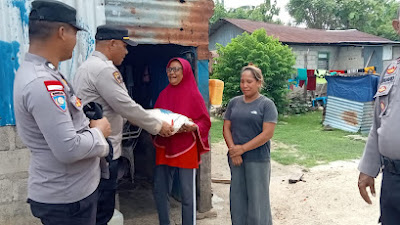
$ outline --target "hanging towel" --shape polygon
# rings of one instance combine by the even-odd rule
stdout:
[[[307,90],[316,90],[316,78],[314,74],[315,72],[315,70],[307,70]]]
[[[327,83],[326,79],[325,78],[326,72],[328,71],[319,69],[317,70],[315,70],[316,82],[318,84],[323,84]]]
[[[298,73],[298,80],[305,80],[303,81],[307,80],[307,69],[303,68],[299,68],[297,69]]]

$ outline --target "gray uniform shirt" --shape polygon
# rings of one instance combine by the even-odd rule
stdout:
[[[381,157],[384,156],[394,160],[400,160],[400,140],[399,136],[400,130],[400,97],[399,93],[400,65],[399,60],[392,62],[382,75],[378,89],[375,97],[374,116],[373,123],[363,155],[359,165],[359,171],[372,177],[376,177],[378,175],[382,165],[381,161]]]
[[[110,60],[103,54],[101,52],[95,51],[78,69],[77,73],[74,80],[74,86],[77,92],[78,97],[81,98],[84,105],[90,102],[96,102],[103,105],[104,115],[110,121],[112,132],[109,138],[111,140],[114,151],[113,159],[118,159],[121,155],[121,148],[122,134],[124,119],[125,118],[130,122],[146,130],[153,135],[158,134],[161,129],[162,121],[152,116],[143,109],[143,107],[136,103],[129,95],[120,73]]]
[[[17,130],[23,142],[31,151],[28,186],[28,198],[41,203],[70,203],[78,201],[88,196],[95,191],[98,186],[100,179],[99,157],[103,157],[108,154],[108,145],[100,129],[88,127],[88,122],[76,97],[71,88],[58,71],[42,57],[27,53],[23,62],[17,72],[14,83],[14,105]]]
[[[231,121],[231,131],[233,140],[235,145],[242,145],[250,141],[257,136],[263,131],[263,123],[266,122],[277,123],[278,112],[273,101],[266,97],[261,95],[259,98],[249,103],[244,102],[243,95],[231,99],[227,107],[224,119]],[[270,140],[263,145],[257,148],[247,152],[242,155],[243,161],[268,161],[270,158]]]

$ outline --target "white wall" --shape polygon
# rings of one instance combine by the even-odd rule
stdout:
[[[383,68],[386,69],[387,65],[388,67],[390,63],[394,60],[400,57],[400,46],[395,46],[397,47],[393,47],[392,50],[392,58],[391,60],[387,60],[383,61]],[[378,71],[376,72],[380,73],[383,71]]]
[[[307,46],[291,45],[292,50],[296,56],[296,61],[295,68],[305,68],[306,64],[305,56],[307,53],[307,69],[317,69],[318,61],[318,52],[329,52],[329,69],[334,70],[339,70],[356,69],[363,68],[364,64],[364,60],[362,56],[362,47],[349,47],[327,46]]]
[[[363,48],[361,47],[357,47],[349,46],[347,47],[340,47],[339,50],[339,54],[337,55],[338,59],[338,66],[339,70],[358,69],[364,68],[364,58],[362,54]]]

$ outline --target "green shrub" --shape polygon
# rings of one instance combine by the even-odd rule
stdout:
[[[216,60],[216,64],[213,66],[214,70],[212,78],[224,80],[224,89],[223,104],[225,104],[232,98],[242,94],[240,90],[240,72],[242,67],[247,65],[251,62],[260,68],[263,72],[265,83],[265,88],[260,92],[275,102],[279,112],[283,112],[287,103],[286,97],[288,80],[294,71],[293,67],[295,63],[295,58],[290,48],[286,45],[281,44],[278,39],[267,35],[265,29],[260,29],[253,32],[251,35],[246,32],[235,38],[225,47],[217,43],[217,51],[219,56]]]

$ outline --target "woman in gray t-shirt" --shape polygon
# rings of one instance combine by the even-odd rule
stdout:
[[[229,149],[228,158],[231,174],[230,200],[231,204],[231,217],[233,225],[249,224],[266,225],[271,225],[272,221],[269,196],[270,168],[270,140],[273,136],[278,114],[274,103],[266,97],[260,94],[260,90],[263,86],[264,80],[261,70],[253,65],[250,65],[242,68],[240,85],[243,95],[231,99],[227,107],[224,119],[223,134],[227,145]]]

